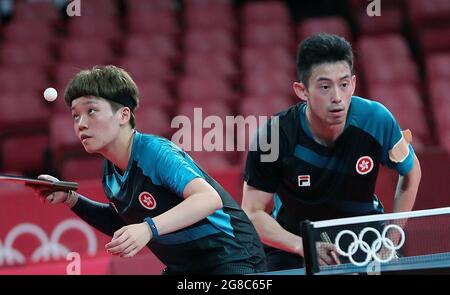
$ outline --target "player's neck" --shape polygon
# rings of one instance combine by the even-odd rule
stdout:
[[[321,145],[326,146],[332,146],[337,139],[342,133],[344,131],[345,123],[344,121],[342,124],[334,125],[324,124],[321,120],[313,115],[307,111],[306,116],[308,126],[312,134],[314,140]]]
[[[129,132],[122,132],[115,141],[115,142],[111,144],[107,150],[101,154],[110,161],[123,173],[124,173],[127,168],[130,158],[132,149],[132,145],[134,137],[134,130],[131,129]]]

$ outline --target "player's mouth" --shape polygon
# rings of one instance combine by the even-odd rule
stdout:
[[[86,140],[92,137],[84,134],[83,133],[80,137],[81,142],[84,143],[85,143]]]
[[[336,116],[340,116],[344,114],[344,110],[346,109],[343,108],[332,108],[334,109],[330,109],[329,111],[332,115]]]

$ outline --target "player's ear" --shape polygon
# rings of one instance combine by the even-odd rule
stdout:
[[[352,89],[353,87],[352,91],[352,95],[354,94],[356,87],[356,81],[357,83],[356,76],[354,75],[352,75],[351,79]]]
[[[119,112],[119,113],[120,124],[122,125],[126,124],[130,121],[131,117],[131,109],[130,111],[129,107],[122,107]]]
[[[293,85],[293,89],[296,95],[303,101],[307,101],[307,88],[305,84],[301,82],[294,82]]]

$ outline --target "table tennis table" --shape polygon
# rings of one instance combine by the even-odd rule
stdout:
[[[418,256],[402,257],[394,259],[387,263],[383,263],[379,264],[379,269],[372,270],[377,273],[384,274],[450,274],[450,253],[438,253],[436,254],[422,255]],[[368,273],[368,266],[356,266],[350,263],[346,264],[334,265],[320,267],[320,271],[314,274],[317,275],[333,275],[356,274],[354,273],[364,274]],[[297,269],[285,270],[260,273],[262,275],[305,275],[305,268],[299,268]]]

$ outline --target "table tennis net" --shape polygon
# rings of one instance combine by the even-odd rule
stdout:
[[[442,263],[450,263],[450,207],[434,209],[399,213],[346,218],[307,223],[303,226],[302,231],[304,242],[306,273],[314,273],[329,272],[342,273],[347,271],[354,273],[365,273],[378,272],[389,269],[399,270],[403,267],[419,268],[421,265],[428,268],[435,266],[440,267]]]

